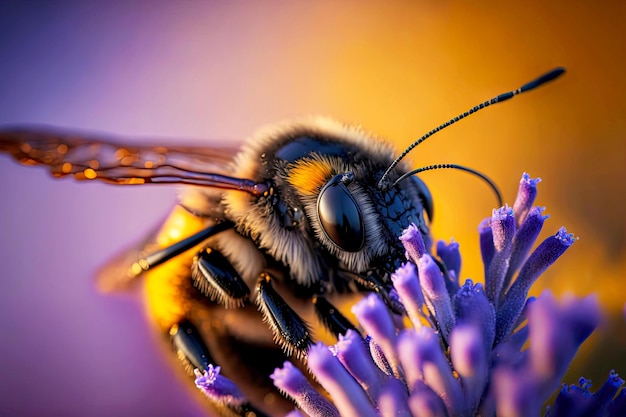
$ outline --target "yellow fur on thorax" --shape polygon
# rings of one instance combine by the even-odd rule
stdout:
[[[168,331],[172,325],[179,323],[184,316],[188,307],[187,294],[190,284],[190,273],[193,257],[198,251],[200,247],[195,247],[146,273],[144,295],[147,312],[162,330]],[[205,221],[191,214],[180,206],[176,206],[159,231],[157,237],[158,248],[164,248],[185,238],[201,230],[206,227]]]

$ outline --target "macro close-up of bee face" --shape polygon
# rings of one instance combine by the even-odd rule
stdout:
[[[554,268],[547,279],[559,291],[590,292],[600,265],[606,282],[606,303],[621,287],[614,279],[623,268],[623,222],[617,212],[624,190],[598,192],[597,185],[623,174],[618,105],[597,105],[600,115],[582,111],[599,96],[613,97],[615,93],[581,91],[575,86],[604,78],[588,69],[582,55],[565,47],[547,22],[523,40],[515,23],[501,28],[502,37],[482,28],[531,11],[495,9],[475,24],[435,6],[389,7],[324,6],[283,6],[269,2],[265,9],[210,4],[181,7],[106,6],[54,7],[0,6],[0,30],[9,40],[0,49],[0,179],[4,196],[0,221],[3,233],[1,305],[0,415],[284,415],[295,407],[274,386],[269,375],[288,359],[305,370],[307,349],[319,339],[333,344],[346,330],[359,328],[350,307],[367,293],[377,293],[391,312],[404,313],[392,291],[390,275],[407,260],[399,235],[414,224],[429,249],[440,238],[453,238],[464,247],[463,277],[481,278],[476,225],[502,197],[512,203],[512,179],[527,170],[550,180],[547,203],[580,234],[587,261]],[[553,85],[475,116],[422,145],[420,135],[494,94],[512,89],[556,66],[566,65],[569,75]],[[205,399],[194,386],[195,370],[217,365],[245,394],[245,404],[234,407]],[[573,37],[584,10],[571,10],[562,28]],[[470,39],[460,32],[472,33],[485,49],[479,56],[470,53]],[[557,277],[578,270],[580,282],[558,282]],[[586,179],[565,174],[572,163]],[[608,138],[591,149],[591,135]],[[464,11],[476,17],[486,13],[481,7]],[[591,217],[610,219],[612,226],[591,221]],[[549,8],[538,12],[549,22]],[[614,130],[596,132],[603,124]]]

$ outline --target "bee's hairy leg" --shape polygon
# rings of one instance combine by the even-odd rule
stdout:
[[[209,248],[204,248],[194,259],[192,273],[194,284],[200,291],[212,300],[217,302],[228,308],[242,307],[248,299],[250,292],[249,288],[230,263],[219,251]]]
[[[268,323],[274,335],[275,340],[280,344],[284,352],[290,356],[294,354],[298,357],[304,357],[308,348],[312,343],[311,332],[304,320],[291,308],[272,286],[271,281],[271,276],[267,273],[263,272],[260,276],[257,285],[257,304],[264,318],[264,321]]]
[[[205,370],[210,365],[215,365],[214,361],[196,329],[191,323],[186,320],[172,326],[169,332],[171,339],[173,348],[186,371],[192,376],[194,369]]]
[[[193,376],[196,369],[202,372],[208,369],[210,364],[214,366],[218,365],[212,357],[208,349],[194,325],[190,322],[186,320],[172,326],[169,333],[171,338],[172,346],[175,351],[178,358],[189,375]],[[264,416],[265,414],[253,407],[248,401],[241,404],[233,405],[215,402],[213,405],[221,415],[230,416],[248,416],[252,412],[256,416]]]
[[[327,329],[337,337],[340,335],[344,335],[350,329],[358,331],[354,325],[333,305],[325,298],[321,296],[317,296],[313,298],[313,302],[318,319],[322,322]]]

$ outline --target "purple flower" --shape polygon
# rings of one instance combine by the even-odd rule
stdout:
[[[233,382],[220,375],[220,366],[215,367],[210,364],[207,369],[202,373],[197,369],[193,370],[196,376],[195,384],[209,399],[218,404],[223,404],[234,407],[241,405],[245,402],[245,397]]]
[[[430,253],[417,228],[409,227],[400,238],[405,247],[408,262],[390,276],[395,292],[412,326],[406,328],[378,294],[370,294],[352,308],[364,334],[350,330],[331,348],[319,343],[310,348],[306,363],[314,377],[328,393],[334,406],[319,394],[302,374],[281,378],[281,374],[297,372],[288,362],[272,376],[280,389],[293,399],[299,408],[312,417],[339,414],[343,416],[550,416],[626,416],[626,393],[620,389],[624,382],[613,371],[598,391],[591,393],[590,382],[583,379],[576,385],[563,385],[553,404],[544,410],[545,403],[558,388],[568,366],[582,343],[600,322],[600,309],[596,298],[565,298],[559,302],[547,291],[536,299],[528,298],[528,291],[541,274],[576,241],[563,227],[532,249],[546,219],[542,207],[533,206],[538,181],[524,173],[513,208],[506,206],[496,210],[478,228],[485,275],[483,284],[468,280],[461,286],[457,278],[460,274],[461,260],[457,243],[436,245],[436,256]]]

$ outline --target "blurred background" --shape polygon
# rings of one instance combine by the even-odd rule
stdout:
[[[580,239],[533,289],[536,294],[548,286],[556,293],[598,294],[609,319],[586,345],[566,382],[573,383],[583,374],[599,385],[613,368],[626,376],[626,328],[621,311],[626,297],[626,224],[623,211],[626,197],[626,103],[624,2],[546,2],[527,0],[510,2],[344,2],[259,2],[245,6],[222,2],[0,2],[0,124],[48,124],[153,140],[167,138],[189,142],[241,141],[260,126],[299,115],[320,114],[360,124],[402,148],[431,128],[481,101],[514,88],[555,66],[566,66],[569,72],[559,81],[481,113],[431,138],[409,156],[415,166],[446,162],[468,165],[489,174],[501,187],[506,200],[512,204],[522,171],[542,178],[537,202],[552,216],[545,225],[544,238],[564,225]],[[43,170],[23,167],[0,155],[0,416],[200,415],[201,411],[173,376],[151,334],[139,303],[131,296],[102,296],[96,292],[92,277],[99,266],[161,221],[175,203],[175,187],[119,187],[52,180]],[[422,174],[436,201],[433,231],[436,237],[460,241],[463,258],[462,278],[482,279],[476,227],[496,203],[491,191],[480,181],[461,172],[443,171]]]

